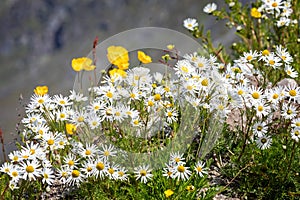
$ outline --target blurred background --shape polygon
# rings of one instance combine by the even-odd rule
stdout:
[[[15,139],[17,135],[16,127],[24,113],[24,105],[28,103],[34,88],[38,85],[48,85],[50,95],[59,93],[68,95],[73,86],[75,75],[70,66],[71,58],[85,56],[90,52],[95,36],[99,37],[100,42],[120,32],[134,28],[147,26],[169,28],[189,35],[188,31],[182,26],[183,20],[189,17],[195,18],[208,29],[212,29],[212,35],[216,44],[222,42],[228,44],[232,41],[232,34],[224,26],[224,22],[215,22],[214,17],[203,13],[203,8],[207,3],[216,2],[219,8],[224,6],[223,1],[195,0],[120,0],[41,0],[37,1],[31,0],[0,0],[0,7],[0,114],[0,128],[2,129],[6,151],[11,151],[14,147]],[[0,162],[4,156],[0,155]]]

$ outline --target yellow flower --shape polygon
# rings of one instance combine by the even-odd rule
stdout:
[[[76,125],[68,123],[66,125],[66,132],[71,135],[75,133],[74,132],[76,131]]]
[[[167,48],[170,50],[174,49],[175,45],[171,44],[170,44],[166,46],[168,47]]]
[[[121,76],[122,78],[126,78],[127,76],[127,74],[124,70],[115,68],[109,71],[109,75],[112,77],[117,77]]]
[[[43,96],[44,95],[48,93],[48,87],[46,86],[38,86],[34,89],[34,93],[37,95]]]
[[[152,62],[152,58],[144,53],[145,52],[139,51],[138,52],[138,58],[142,63],[147,64]]]
[[[129,65],[129,59],[128,52],[124,47],[120,46],[111,46],[107,48],[107,57],[110,63],[115,65],[120,69],[124,70],[128,69]]]
[[[169,190],[164,191],[164,193],[166,197],[167,198],[174,194],[174,193],[171,189],[167,189]]]
[[[93,63],[91,59],[86,57],[82,57],[80,58],[76,58],[72,59],[72,66],[73,70],[78,72],[79,71],[83,70],[90,71],[95,69],[97,67],[91,63]]]
[[[256,9],[258,8],[252,8],[251,11],[251,16],[255,18],[261,18],[261,13]]]
[[[196,188],[192,185],[190,185],[186,187],[186,190],[189,191],[194,191],[195,189]]]

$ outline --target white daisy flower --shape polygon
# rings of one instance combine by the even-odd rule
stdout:
[[[22,178],[25,180],[27,180],[28,179],[29,181],[36,180],[36,178],[41,176],[41,169],[39,169],[40,165],[37,160],[30,160],[32,161],[27,160],[26,161],[22,161],[20,164],[20,168],[22,172],[23,176]]]
[[[208,174],[207,169],[205,167],[205,162],[199,161],[198,161],[195,166],[195,170],[198,175],[202,177],[205,175],[203,174]]]
[[[179,163],[181,164],[176,165],[173,170],[173,178],[176,179],[176,177],[179,181],[180,179],[183,180],[188,180],[190,175],[191,175],[192,172],[189,169],[189,167],[185,167],[183,163]]]
[[[150,167],[147,165],[142,165],[144,166],[139,166],[134,169],[136,171],[133,173],[137,174],[134,176],[136,176],[136,180],[139,180],[140,179],[142,183],[147,183],[148,180],[152,180],[150,179],[154,176],[151,173],[152,170],[148,168]]]
[[[211,14],[213,12],[217,9],[217,5],[214,3],[210,3],[208,4],[203,8],[203,12],[208,13],[206,14]]]
[[[256,139],[256,143],[258,148],[263,149],[261,150],[267,149],[271,146],[272,142],[272,138],[269,136],[267,136],[263,134],[261,136]]]
[[[198,23],[196,19],[192,18],[188,18],[183,21],[183,26],[187,29],[193,31],[198,25]]]

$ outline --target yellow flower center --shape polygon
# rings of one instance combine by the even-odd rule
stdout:
[[[96,105],[95,104],[94,109],[96,111],[100,109],[100,106]]]
[[[181,69],[183,72],[188,73],[188,68],[186,66],[182,66]]]
[[[17,177],[18,176],[18,172],[16,171],[14,171],[11,173],[13,177]]]
[[[171,170],[170,172],[169,170],[167,173],[168,176],[171,176],[172,174]]]
[[[120,177],[124,176],[124,172],[120,171],[119,170],[118,174]]]
[[[38,132],[40,135],[43,135],[44,131],[40,129]]]
[[[67,103],[63,100],[61,100],[60,99],[59,104],[64,105]]]
[[[296,122],[295,125],[299,127],[300,126],[300,122]]]
[[[167,113],[168,117],[172,117],[172,112],[169,112]]]
[[[74,161],[73,160],[69,160],[68,163],[69,166],[73,166],[74,165]]]
[[[154,100],[157,101],[161,100],[161,95],[159,94],[155,94],[154,96]]]
[[[153,106],[154,104],[154,102],[150,100],[148,102],[148,106]]]
[[[193,86],[189,85],[188,87],[187,85],[187,90],[193,90]]]
[[[43,104],[44,103],[44,99],[39,99],[38,102],[39,104]]]
[[[199,166],[195,169],[199,172],[203,172],[201,171],[203,170],[201,166]]]
[[[60,116],[60,118],[65,118],[67,116],[63,113],[61,113]]]
[[[270,54],[271,53],[267,50],[264,50],[262,53],[263,56],[266,56]]]
[[[140,170],[140,175],[142,176],[146,176],[147,172],[146,170]]]
[[[48,174],[44,173],[43,175],[45,179],[48,179],[49,178]]]
[[[294,97],[295,95],[296,97],[297,93],[295,90],[290,90],[289,93],[289,95]]]
[[[88,166],[87,169],[88,172],[92,171],[92,167],[90,166]]]
[[[239,94],[237,95],[240,95],[244,94],[244,91],[240,89],[240,91],[239,89],[237,93]]]
[[[278,6],[277,2],[273,2],[272,4],[272,8],[273,6],[274,8]]]
[[[13,161],[18,161],[19,159],[19,157],[18,156],[14,156],[13,159]]]
[[[249,54],[246,58],[247,62],[248,61],[252,60],[253,57],[250,55]]]
[[[115,114],[117,116],[121,116],[121,113],[117,111]]]
[[[114,169],[110,168],[109,168],[108,172],[111,174],[113,174],[114,173]]]
[[[262,126],[258,126],[257,129],[259,131],[261,131],[263,127]]]
[[[85,155],[91,155],[91,150],[86,150],[85,153]]]
[[[289,109],[288,111],[287,109],[287,114],[290,115],[294,112],[293,111]]]
[[[260,105],[259,107],[258,105],[258,111],[262,112],[264,109],[264,107]]]
[[[29,173],[33,173],[34,171],[34,167],[31,165],[30,165],[26,167],[26,172]]]
[[[296,135],[294,136],[299,136],[300,134],[298,130],[297,131],[296,130],[294,134]]]
[[[80,176],[80,172],[77,170],[73,170],[72,173],[72,177],[76,178]]]
[[[198,67],[200,67],[200,68],[204,66],[204,64],[202,63],[198,63]]]
[[[134,99],[136,96],[133,92],[132,94],[131,92],[130,97]]]
[[[83,116],[79,116],[81,117],[78,117],[77,121],[79,122],[83,122],[84,121],[84,117]]]
[[[137,120],[135,120],[133,121],[134,125],[138,125],[139,123],[139,121]]]
[[[272,98],[275,99],[276,99],[280,96],[277,94],[273,94]]]
[[[203,81],[202,79],[201,85],[204,86],[208,86],[208,79],[204,79]]]
[[[96,166],[97,169],[99,170],[103,170],[105,167],[104,163],[100,162],[98,162]]]
[[[183,172],[185,171],[185,167],[182,165],[181,165],[177,167],[177,170],[182,173]]]
[[[267,142],[266,138],[262,138],[261,140],[261,144],[262,142],[263,144]]]
[[[106,95],[108,98],[112,98],[113,97],[113,93],[109,91],[106,93]]]
[[[170,92],[170,88],[166,86],[165,89],[164,87],[165,92]]]
[[[286,60],[286,56],[281,56],[282,60]]]
[[[274,60],[270,60],[269,63],[270,65],[274,65],[275,63],[275,61]]]
[[[260,94],[258,92],[254,92],[253,91],[252,96],[254,99],[259,99],[260,98]]]
[[[110,155],[110,152],[106,150],[105,152],[104,150],[104,154],[103,152],[104,156],[106,156],[106,157]]]
[[[30,153],[31,155],[35,154],[35,149],[30,149]]]
[[[61,176],[63,177],[67,177],[68,173],[66,172],[62,172]]]
[[[52,139],[50,139],[47,141],[48,145],[53,145],[54,144],[54,140]]]

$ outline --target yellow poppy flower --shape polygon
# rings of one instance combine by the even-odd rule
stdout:
[[[71,135],[75,133],[76,129],[76,125],[68,123],[66,125],[66,132]]]
[[[76,58],[72,59],[72,66],[73,70],[78,72],[79,71],[83,70],[90,71],[95,69],[97,67],[91,63],[93,63],[93,62],[90,58],[84,57],[80,57],[82,58]]]
[[[257,8],[252,8],[251,11],[251,16],[255,18],[261,18],[261,14],[258,10]]]
[[[128,52],[124,47],[120,46],[111,46],[107,48],[107,57],[110,63],[117,66],[120,69],[124,70],[128,69],[129,65],[129,59]]]
[[[44,95],[48,93],[48,87],[46,86],[38,86],[34,89],[34,93],[37,95],[43,96]]]
[[[138,52],[138,58],[141,62],[145,64],[150,63],[152,62],[152,58],[144,53],[145,52],[139,51]]]
[[[170,189],[169,189],[164,192],[164,193],[166,197],[167,198],[174,194],[174,192]]]

